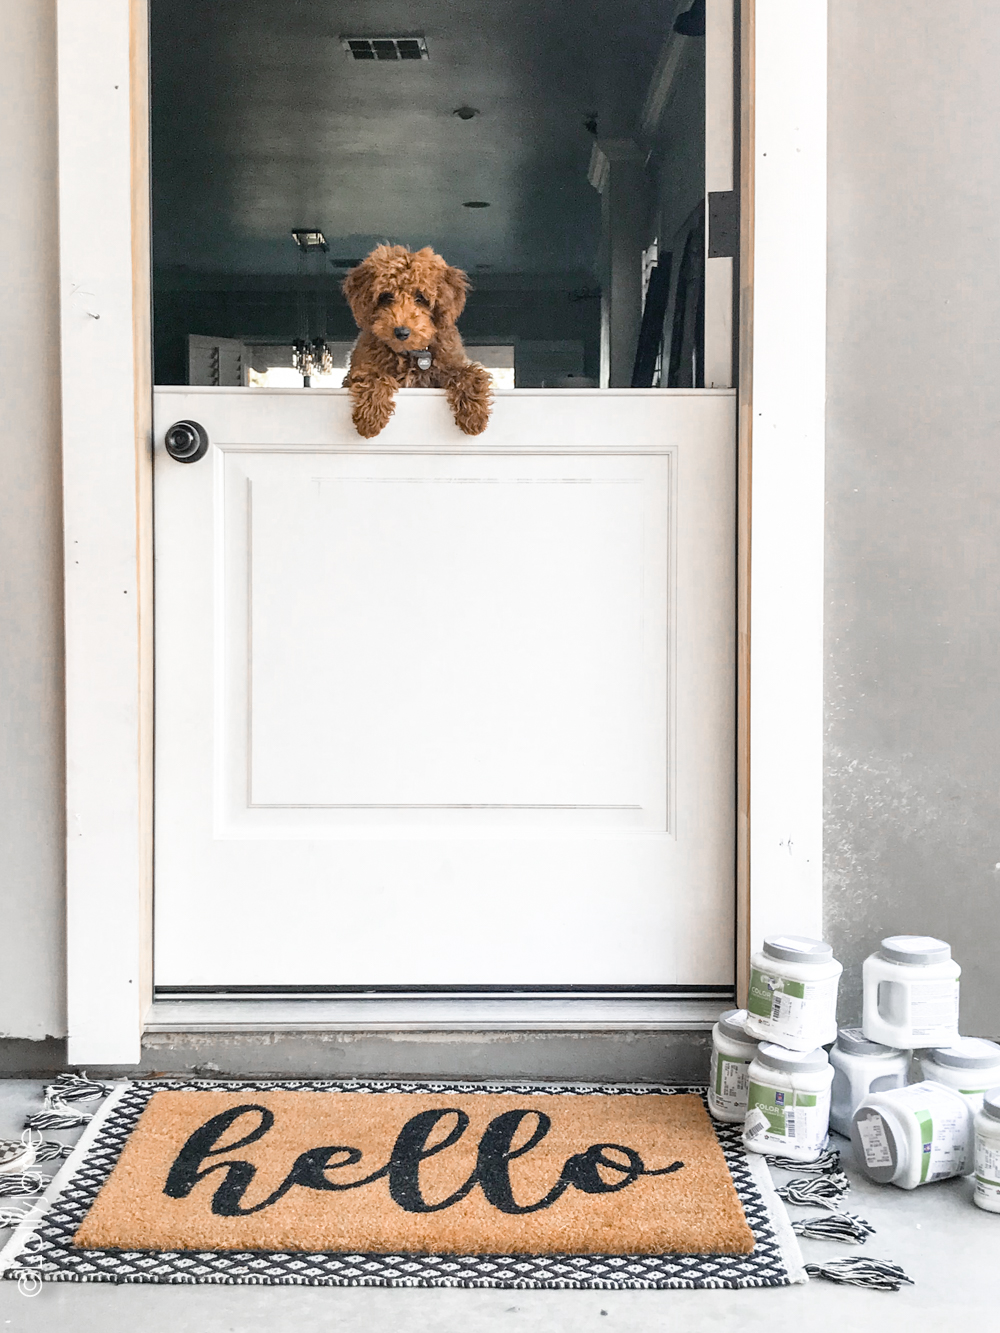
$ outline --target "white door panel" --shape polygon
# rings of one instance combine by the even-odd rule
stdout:
[[[233,459],[230,475],[231,514],[246,510],[249,538],[250,802],[256,806],[419,808],[638,806],[662,759],[666,564],[665,521],[651,529],[644,552],[644,507],[651,521],[667,496],[659,478],[592,477],[548,458],[527,468],[520,458],[436,460],[429,476],[415,476],[411,459],[274,457]],[[243,636],[234,623],[230,659],[236,667]],[[655,733],[646,723],[659,703]]]
[[[157,390],[156,515],[157,678],[156,983],[162,986],[400,986],[725,984],[731,981],[733,944],[734,404],[730,393],[523,391],[499,395],[489,430],[472,442],[457,432],[440,393],[402,393],[395,417],[374,443],[358,439],[341,391]],[[201,421],[213,444],[202,463],[178,465],[162,449],[163,430],[180,417]]]

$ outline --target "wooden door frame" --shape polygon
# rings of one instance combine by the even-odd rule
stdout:
[[[58,0],[59,202],[65,561],[68,1053],[71,1064],[137,1064],[152,997],[152,422],[147,0]],[[751,945],[769,930],[822,931],[822,676],[826,233],[826,0],[741,0],[741,151],[739,589],[737,980],[743,994]]]

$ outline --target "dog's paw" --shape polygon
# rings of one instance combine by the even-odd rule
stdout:
[[[384,395],[372,396],[366,395],[356,402],[351,415],[358,434],[365,438],[373,438],[383,430],[393,414],[394,406],[392,399]]]
[[[466,435],[475,436],[480,434],[486,429],[490,415],[489,405],[473,401],[463,403],[456,409],[455,416],[456,424]]]
[[[348,386],[353,400],[352,419],[358,434],[364,438],[373,438],[383,430],[394,412],[394,385],[382,379],[364,379],[352,377]]]
[[[472,436],[479,435],[485,430],[489,420],[492,400],[492,379],[481,366],[475,364],[468,367],[465,374],[454,386],[449,395],[456,423],[465,434]]]
[[[357,409],[351,416],[358,434],[364,438],[373,438],[379,434],[387,423],[389,417],[378,414],[368,413]]]

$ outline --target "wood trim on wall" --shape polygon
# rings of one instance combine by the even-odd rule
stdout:
[[[741,542],[747,579],[741,605],[744,686],[748,691],[749,713],[741,741],[743,839],[749,854],[749,883],[741,893],[743,956],[771,932],[822,935],[824,498],[825,475],[827,0],[755,0],[746,31],[751,124],[744,187],[753,190],[747,232],[747,302],[742,354],[750,359],[740,394],[744,444]]]
[[[130,31],[133,321],[134,371],[134,424],[137,532],[136,559],[138,575],[137,624],[139,684],[138,752],[139,784],[140,965],[139,986],[140,1014],[145,1014],[153,999],[153,765],[154,743],[153,429],[152,295],[149,67],[149,23],[148,0],[131,0]]]
[[[754,185],[754,72],[755,0],[739,0],[739,159],[740,221],[737,405],[738,441],[737,521],[737,670],[736,935],[736,978],[737,1004],[745,1006],[749,982],[750,934],[750,626],[752,416],[752,374]]]
[[[67,779],[67,986],[68,1056],[71,1064],[138,1063],[143,1019],[150,989],[150,945],[152,692],[151,439],[147,36],[145,0],[57,0],[60,200],[59,229],[65,562]]]
[[[706,388],[733,388],[735,370],[734,325],[734,286],[738,280],[736,257],[731,253],[724,256],[713,254],[712,196],[730,195],[736,185],[735,151],[737,138],[734,99],[738,32],[736,26],[738,11],[737,0],[707,0],[705,46],[705,209],[704,374],[703,383]]]

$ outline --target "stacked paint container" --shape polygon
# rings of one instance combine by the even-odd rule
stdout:
[[[842,967],[826,942],[800,936],[782,935],[769,937],[752,959],[745,1031],[760,1044],[748,1071],[748,1095],[743,1140],[749,1150],[805,1162],[816,1160],[826,1145],[833,1073],[824,1045],[835,1038],[837,996]]]
[[[753,955],[747,1009],[727,1011],[713,1029],[713,1048],[708,1108],[717,1119],[744,1125],[743,1140],[748,1150],[807,1162],[816,1160],[826,1145],[833,1071],[823,1045],[835,1039],[837,995],[842,968],[827,943],[803,936],[779,935],[765,939],[762,949]]]
[[[1000,1047],[994,1042],[961,1037],[958,1030],[960,965],[952,958],[949,944],[929,936],[891,936],[864,962],[863,1035],[870,1043],[893,1044],[908,1056],[918,1054],[921,1081],[906,1086],[858,1088],[862,1095],[846,1107],[858,1165],[874,1181],[910,1188],[968,1173],[973,1167],[975,1148],[981,1148],[982,1172],[977,1168],[976,1203],[990,1211],[1000,1211],[1000,1169],[987,1147],[993,1131],[991,1108],[999,1101]]]
[[[742,1125],[747,1150],[804,1162],[815,1161],[826,1146],[828,1126],[853,1138],[858,1164],[871,1179],[909,1187],[966,1173],[976,1161],[976,1204],[1000,1213],[1000,1045],[958,1035],[959,968],[945,942],[928,937],[889,936],[865,962],[862,1028],[836,1030],[836,1001],[842,969],[827,943],[799,936],[771,936],[752,958],[748,1008],[723,1013],[714,1029],[708,1108],[717,1119]],[[907,1083],[917,1052],[922,1082]]]

